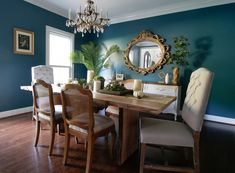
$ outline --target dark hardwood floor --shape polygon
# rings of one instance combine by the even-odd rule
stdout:
[[[33,147],[35,127],[35,121],[31,121],[31,114],[24,114],[13,117],[2,119],[0,119],[0,173],[45,173],[49,172],[62,173],[64,172],[69,173],[83,173],[85,169],[86,153],[82,144],[76,144],[73,138],[72,140],[69,154],[68,165],[66,166],[62,165],[63,150],[64,140],[64,136],[56,135],[55,144],[52,157],[48,157],[49,131],[47,130],[42,130],[39,141],[38,147]],[[201,139],[201,173],[235,173],[235,128],[234,126],[210,122],[205,122],[202,132]],[[95,145],[95,151],[93,163],[93,173],[138,173],[138,151],[121,166],[118,166],[114,161],[110,159],[108,142],[103,138],[99,138]],[[173,149],[166,152],[166,156],[169,157],[169,163],[173,160],[178,164],[184,164],[187,162],[183,160],[182,154],[180,154]],[[146,159],[153,158],[161,162],[161,160],[155,158],[160,158],[160,149],[149,148]],[[147,169],[145,173],[151,173]]]

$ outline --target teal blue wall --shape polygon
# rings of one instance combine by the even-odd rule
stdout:
[[[30,92],[23,91],[19,90],[21,85],[27,85],[31,83],[31,67],[36,65],[45,64],[45,58],[46,54],[45,49],[46,45],[45,38],[46,25],[58,28],[64,30],[68,30],[65,25],[65,18],[52,13],[30,4],[25,2],[22,0],[2,0],[0,7],[0,112],[15,109],[32,105],[32,97]],[[31,56],[13,54],[13,28],[16,27],[33,31],[35,35],[35,55]],[[79,44],[80,39],[77,35],[77,44]]]
[[[209,114],[235,118],[235,94],[234,90],[235,86],[235,79],[234,75],[235,63],[235,13],[235,4],[229,4],[227,5],[219,6],[184,12],[160,16],[112,25],[104,31],[106,32],[97,40],[104,42],[106,45],[117,44],[123,49],[127,48],[127,43],[140,32],[144,30],[150,30],[166,39],[166,43],[170,45],[172,44],[172,37],[183,35],[189,38],[191,43],[190,50],[191,54],[190,58],[190,65],[185,69],[181,69],[181,83],[183,86],[183,94],[189,79],[191,72],[199,67],[206,67],[215,73],[212,91],[208,106],[207,113]],[[114,58],[114,67],[118,73],[124,73],[127,78],[137,78],[146,81],[159,81],[158,74],[159,71],[145,76],[129,70],[125,66],[122,58]],[[171,66],[167,65],[162,70],[166,72],[171,72],[172,70]]]
[[[235,87],[235,79],[233,75],[235,67],[235,55],[234,51],[235,35],[235,4],[220,6],[166,15],[112,25],[106,29],[104,34],[97,41],[103,41],[106,45],[117,44],[123,49],[127,48],[127,43],[140,32],[147,29],[152,31],[166,39],[166,44],[172,45],[171,37],[176,36],[183,35],[189,38],[191,43],[190,50],[191,50],[190,65],[185,69],[181,69],[181,80],[184,90],[188,81],[190,72],[195,69],[202,66],[214,71],[215,77],[207,112],[209,114],[235,118],[235,105],[234,101],[235,95],[233,91]],[[40,64],[45,64],[45,26],[47,25],[69,31],[65,26],[65,18],[59,16],[20,0],[2,0],[0,8],[0,21],[1,25],[0,30],[0,78],[1,82],[0,87],[0,112],[32,105],[31,93],[20,90],[19,86],[31,83],[31,67]],[[13,28],[16,27],[35,32],[35,56],[30,56],[13,54]],[[117,72],[126,74],[126,78],[138,78],[147,81],[159,81],[158,72],[144,76],[128,70],[124,64],[122,58],[113,58],[115,68]],[[81,65],[75,65],[75,77],[79,78],[86,77],[85,67]],[[89,40],[96,40],[95,36],[82,38],[77,33],[75,48],[79,50],[80,44]],[[164,66],[163,71],[167,72],[171,72],[171,66]]]

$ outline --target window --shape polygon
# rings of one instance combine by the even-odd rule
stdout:
[[[67,82],[69,78],[73,78],[73,67],[69,57],[71,52],[74,50],[74,34],[57,29],[52,27],[46,26],[46,65],[50,65],[53,69],[54,77],[54,83],[63,83]]]

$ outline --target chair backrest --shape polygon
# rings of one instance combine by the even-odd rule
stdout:
[[[134,79],[129,79],[121,81],[122,85],[123,83],[124,85],[127,89],[133,89],[134,81]]]
[[[71,123],[74,122],[74,124],[80,128],[88,130],[88,132],[94,132],[93,127],[94,129],[94,124],[93,103],[93,98],[92,93],[91,91],[80,86],[76,84],[67,84],[61,92],[63,114],[62,115],[65,123],[69,124],[73,124]]]
[[[204,115],[206,110],[212,84],[213,77],[213,73],[207,69],[205,68],[199,68],[191,74],[190,81],[188,85],[188,86],[184,103],[182,111],[182,117],[185,122],[195,131],[201,131],[202,126],[204,118]]]
[[[32,78],[32,82],[38,79],[40,79],[46,82],[46,83],[53,84],[54,82],[53,68],[45,65],[40,65],[38,66],[32,67],[31,70]]]
[[[54,106],[53,95],[52,86],[44,81],[43,80],[37,79],[35,83],[33,85],[33,95],[34,107],[36,111],[36,112],[41,113],[45,114],[43,115],[49,115],[47,116],[54,115],[55,110]]]

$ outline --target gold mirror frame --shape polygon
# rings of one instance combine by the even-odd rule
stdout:
[[[132,40],[128,43],[128,47],[127,48],[124,52],[124,57],[125,63],[128,67],[130,69],[137,72],[142,74],[153,73],[156,69],[160,69],[166,62],[169,57],[169,46],[164,43],[164,39],[157,35],[156,35],[149,31],[143,31],[139,34]],[[162,53],[161,54],[160,60],[155,64],[149,67],[145,68],[136,67],[130,60],[129,58],[129,54],[132,47],[142,41],[151,41],[157,44],[160,48]]]

